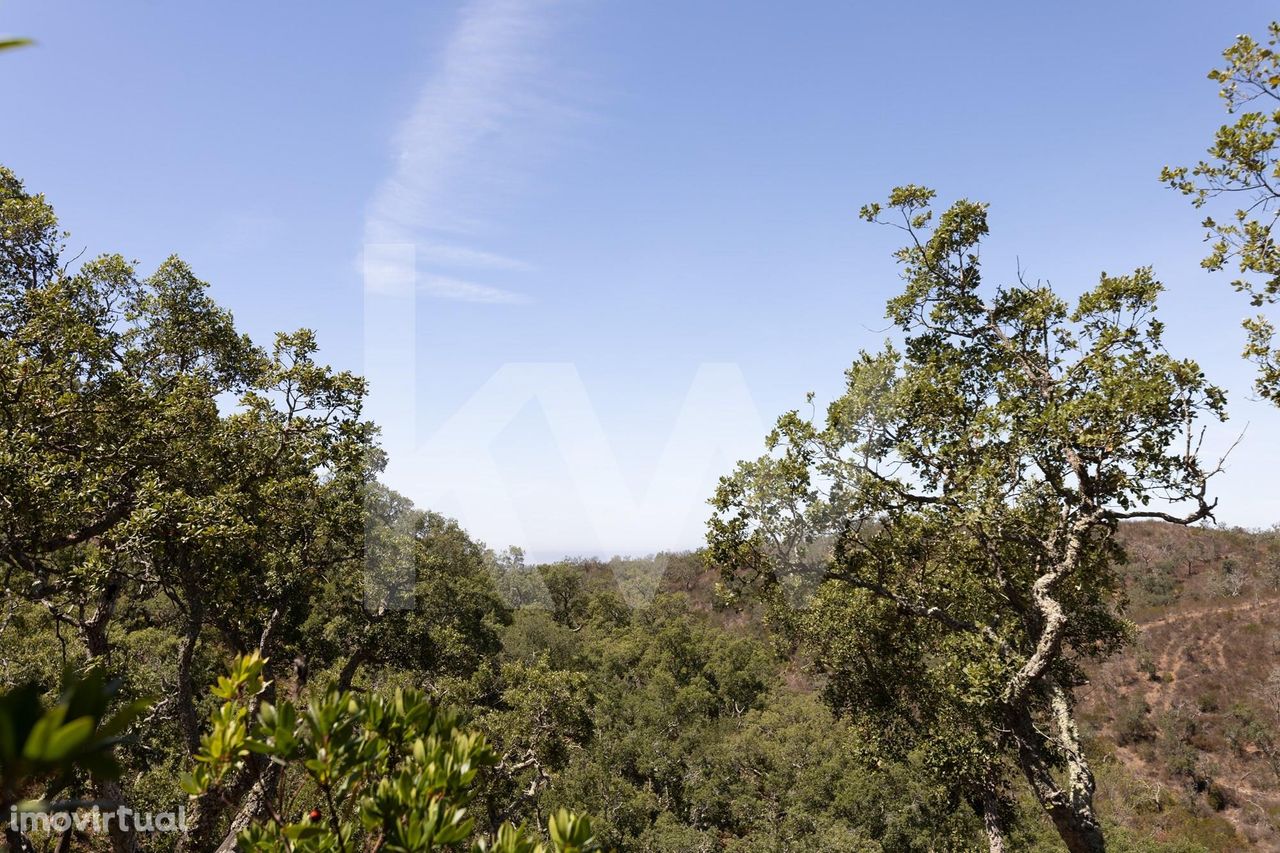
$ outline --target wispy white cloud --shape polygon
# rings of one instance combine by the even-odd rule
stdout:
[[[417,256],[419,261],[448,267],[481,269],[501,271],[528,271],[532,266],[524,261],[499,254],[457,245],[442,244],[418,245]]]
[[[446,276],[430,275],[419,275],[418,292],[438,298],[469,302],[496,304],[517,304],[526,303],[531,300],[525,295],[511,291]]]
[[[394,168],[376,190],[365,215],[365,243],[419,243],[418,263],[490,271],[520,271],[528,265],[496,253],[443,241],[465,233],[473,240],[493,211],[489,209],[513,181],[510,159],[523,148],[518,138],[529,131],[543,101],[539,79],[553,0],[470,0],[461,10],[458,23],[442,52],[440,61],[424,85],[408,117],[393,136]],[[484,302],[527,302],[522,296],[495,287],[436,276],[419,291],[442,298]]]

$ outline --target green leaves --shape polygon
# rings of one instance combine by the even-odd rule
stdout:
[[[71,752],[84,744],[92,734],[96,723],[91,717],[80,717],[64,723],[66,706],[57,706],[42,717],[32,729],[23,750],[23,757],[30,761],[53,765],[65,759]]]
[[[560,809],[551,819],[548,824],[548,831],[555,849],[564,853],[582,853],[596,849],[589,819],[583,816],[576,815],[564,809]]]
[[[254,824],[239,835],[243,849],[258,851],[323,851],[347,849],[354,838],[370,838],[377,849],[407,853],[448,848],[473,838],[475,821],[467,814],[479,771],[497,762],[483,735],[463,729],[458,718],[434,705],[421,692],[399,689],[388,695],[329,692],[300,712],[292,702],[263,703],[252,726],[247,721],[250,699],[265,688],[261,675],[265,661],[256,654],[239,658],[213,691],[224,702],[215,712],[192,771],[184,779],[184,789],[196,796],[218,785],[256,753],[306,777],[325,805],[300,817]],[[551,825],[552,850],[573,853],[595,849],[589,822],[567,812],[557,816]],[[478,840],[476,850],[543,851],[526,830],[503,826],[491,848]]]
[[[38,784],[53,782],[64,784],[78,772],[86,772],[100,779],[110,780],[118,777],[120,769],[112,754],[113,747],[121,741],[124,732],[149,705],[149,701],[139,700],[113,708],[120,685],[117,681],[108,682],[100,670],[95,669],[81,675],[69,670],[64,675],[62,692],[55,704],[46,708],[41,703],[39,689],[34,685],[21,686],[0,695],[0,807],[11,805]]]
[[[219,676],[216,685],[209,691],[215,696],[228,702],[259,694],[267,686],[262,677],[262,670],[266,663],[260,652],[256,650],[249,655],[242,656],[236,659],[229,674],[225,676]]]
[[[1165,167],[1160,174],[1161,182],[1189,197],[1195,208],[1211,207],[1220,199],[1233,199],[1220,216],[1208,216],[1202,221],[1210,250],[1201,263],[1212,272],[1235,266],[1240,275],[1231,284],[1246,294],[1255,308],[1280,300],[1280,249],[1273,236],[1276,203],[1280,202],[1280,162],[1276,147],[1280,137],[1280,110],[1271,109],[1280,97],[1280,56],[1275,49],[1280,39],[1280,23],[1270,23],[1265,43],[1243,34],[1223,52],[1224,65],[1209,72],[1208,78],[1220,84],[1219,93],[1229,114],[1236,115],[1235,121],[1219,126],[1205,158],[1192,167]],[[1244,321],[1249,340],[1243,355],[1258,365],[1257,390],[1264,397],[1280,403],[1280,358],[1275,350],[1272,325],[1263,317]]]
[[[960,199],[933,218],[933,191],[912,185],[895,188],[886,203],[863,207],[862,218],[903,228],[909,239],[896,254],[906,286],[886,307],[902,343],[858,358],[847,372],[844,393],[830,405],[824,421],[809,422],[793,411],[782,416],[767,439],[768,455],[741,464],[716,490],[708,547],[728,589],[765,595],[828,676],[826,698],[855,719],[866,741],[890,759],[915,754],[962,797],[1000,800],[1010,760],[1054,763],[1059,752],[1076,753],[1074,727],[1059,724],[1056,736],[1010,737],[1013,725],[1038,732],[1028,721],[1045,712],[1050,697],[1081,680],[1080,661],[1113,650],[1125,631],[1117,613],[1115,525],[1125,518],[1157,517],[1188,524],[1211,515],[1205,484],[1213,473],[1195,457],[1197,423],[1223,417],[1224,398],[1194,363],[1168,355],[1155,309],[1161,286],[1148,267],[1123,276],[1105,275],[1071,307],[1047,286],[1021,281],[985,288],[978,257],[988,230],[987,205]],[[804,574],[821,580],[786,602],[775,592]],[[1155,496],[1177,505],[1178,514],[1141,509]],[[1085,802],[1074,820],[1092,822]]]
[[[268,747],[250,737],[249,703],[252,698],[261,694],[268,684],[261,677],[266,661],[258,651],[235,660],[228,674],[219,678],[211,693],[224,702],[212,712],[211,730],[202,737],[199,752],[195,755],[196,765],[180,778],[180,787],[189,794],[196,795],[221,783],[228,774],[242,765],[251,752],[268,752]],[[274,708],[264,704],[261,711],[273,725],[279,722]]]

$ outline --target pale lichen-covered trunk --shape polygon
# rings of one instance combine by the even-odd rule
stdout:
[[[1064,702],[1066,729],[1062,729],[1064,719],[1058,715],[1058,702],[1055,698],[1055,723],[1059,730],[1057,744],[1051,744],[1037,728],[1028,713],[1017,714],[1011,722],[1014,735],[1017,740],[1019,763],[1030,786],[1070,853],[1105,853],[1106,847],[1103,831],[1093,807],[1094,781],[1092,771],[1080,748],[1070,707]],[[1068,790],[1063,790],[1053,775],[1049,752],[1056,747],[1066,763],[1068,774]]]
[[[1050,697],[1060,746],[1065,754],[1068,772],[1069,795],[1074,808],[1078,811],[1093,816],[1093,798],[1096,785],[1091,768],[1083,751],[1070,700],[1065,690],[1055,683],[1050,683]]]
[[[983,796],[982,807],[982,816],[990,853],[1006,853],[1007,848],[1006,843],[1004,822],[1000,810],[999,798],[992,792],[988,792]]]
[[[1011,718],[1011,729],[1017,742],[1019,762],[1027,780],[1070,853],[1102,853],[1106,849],[1104,833],[1093,807],[1095,779],[1082,749],[1069,694],[1053,677],[1052,666],[1059,656],[1069,617],[1054,595],[1055,586],[1078,569],[1086,536],[1100,516],[1096,511],[1079,516],[1046,543],[1046,551],[1054,553],[1058,535],[1065,536],[1062,555],[1050,571],[1038,577],[1032,588],[1033,620],[1041,626],[1034,652],[1008,685],[1003,698]],[[1037,728],[1032,717],[1032,696],[1048,697],[1056,737],[1051,739]],[[1051,772],[1055,757],[1064,760],[1067,771],[1067,787],[1065,791]]]
[[[269,816],[272,801],[276,795],[282,774],[280,765],[269,763],[246,797],[243,805],[231,822],[222,842],[218,847],[216,853],[233,853],[236,849],[237,835],[255,821]]]

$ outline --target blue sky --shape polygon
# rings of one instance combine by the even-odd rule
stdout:
[[[1205,71],[1237,32],[1260,32],[1272,14],[1264,3],[953,4],[759,3],[484,0],[456,3],[264,4],[57,3],[3,0],[0,32],[33,36],[39,45],[4,57],[0,158],[55,203],[77,249],[119,251],[150,266],[172,252],[186,257],[255,338],[300,325],[316,328],[328,359],[374,378],[371,412],[388,426],[389,482],[419,502],[450,512],[490,545],[524,544],[535,557],[696,546],[711,485],[735,457],[757,453],[764,424],[812,390],[829,399],[854,353],[883,339],[883,300],[897,289],[893,233],[857,222],[857,207],[908,181],[991,202],[993,236],[984,253],[989,279],[1012,275],[1016,264],[1071,294],[1110,273],[1152,263],[1169,288],[1164,310],[1171,350],[1196,357],[1231,396],[1232,421],[1210,438],[1216,449],[1250,426],[1219,486],[1221,522],[1265,527],[1280,520],[1278,413],[1249,397],[1250,369],[1238,357],[1245,306],[1223,281],[1202,271],[1195,212],[1155,180],[1160,166],[1194,159],[1223,118]],[[365,243],[411,245],[411,293],[366,288]]]

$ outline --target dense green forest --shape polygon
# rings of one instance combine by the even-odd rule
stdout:
[[[0,554],[5,592],[0,628],[0,809],[11,851],[589,851],[1214,851],[1280,846],[1280,669],[1274,668],[1280,544],[1274,532],[1210,531],[1220,460],[1199,454],[1200,437],[1226,417],[1226,398],[1194,362],[1168,352],[1156,308],[1162,288],[1149,267],[1106,276],[1070,301],[1039,282],[986,283],[980,263],[987,206],[907,184],[861,212],[867,222],[901,229],[903,291],[887,305],[893,342],[855,356],[843,392],[816,421],[787,412],[766,439],[766,455],[738,464],[714,494],[706,547],[696,552],[528,565],[519,549],[495,550],[378,482],[386,461],[364,412],[365,380],[326,365],[312,331],[281,332],[268,347],[247,338],[192,268],[175,256],[147,272],[121,255],[75,258],[49,200],[0,167]],[[1279,117],[1248,105],[1280,97],[1279,27],[1262,44],[1242,36],[1215,75],[1234,114],[1203,163],[1161,176],[1200,208],[1248,192],[1258,203],[1208,221],[1212,268],[1240,267],[1239,288],[1260,308],[1280,298],[1280,253],[1270,235]],[[125,806],[139,814],[182,810],[185,832],[137,831],[133,825],[21,824],[20,815],[73,816]],[[1279,381],[1270,322],[1262,315],[1246,323],[1261,395],[1274,399]]]

